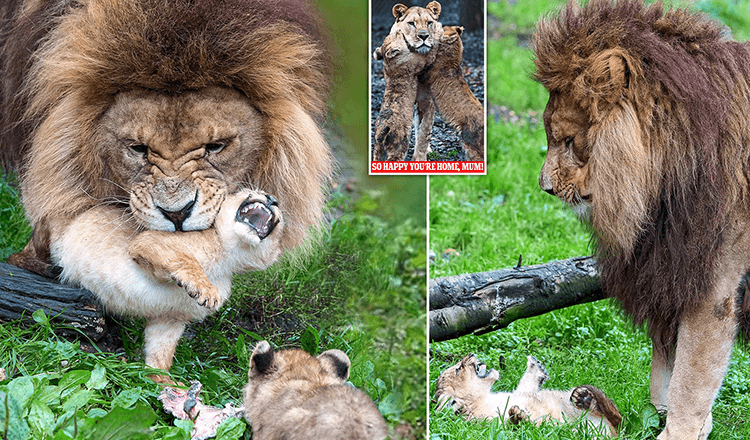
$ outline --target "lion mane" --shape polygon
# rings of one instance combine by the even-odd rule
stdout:
[[[329,59],[320,23],[309,2],[294,0],[267,2],[256,0],[80,0],[54,1],[12,0],[1,8],[4,40],[1,55],[4,77],[2,92],[3,126],[11,128],[1,137],[0,152],[7,168],[19,170],[24,205],[35,230],[33,239],[43,244],[49,219],[72,218],[104,200],[127,199],[127,194],[109,179],[110,168],[92,141],[97,123],[119,93],[139,89],[173,96],[214,86],[237,90],[249,99],[264,118],[262,151],[252,157],[248,173],[235,179],[235,185],[253,185],[277,196],[283,205],[287,224],[283,244],[286,249],[301,244],[309,227],[319,221],[324,198],[322,187],[331,174],[330,152],[318,126],[324,116],[328,86]]]
[[[726,234],[737,215],[747,217],[750,206],[748,158],[750,154],[749,136],[750,54],[746,45],[727,40],[721,27],[704,16],[683,10],[664,11],[660,3],[645,7],[641,1],[594,0],[583,9],[570,1],[558,17],[539,21],[533,42],[536,59],[536,79],[552,93],[569,94],[588,116],[589,184],[592,195],[591,225],[597,237],[597,254],[601,269],[601,282],[607,294],[619,300],[638,325],[646,321],[656,348],[674,345],[680,318],[704,302],[707,293],[716,280],[712,276],[721,257]]]

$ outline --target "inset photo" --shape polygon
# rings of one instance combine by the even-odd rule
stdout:
[[[408,2],[404,4],[393,1],[376,0],[371,2],[370,41],[371,56],[370,63],[370,174],[486,174],[485,143],[485,13],[483,0],[467,0],[442,4],[437,1]]]

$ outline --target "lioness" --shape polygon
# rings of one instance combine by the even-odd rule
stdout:
[[[170,368],[175,349],[186,324],[191,321],[202,319],[220,307],[230,294],[232,274],[240,271],[265,269],[277,259],[281,252],[279,241],[285,224],[274,197],[246,189],[227,196],[216,217],[215,227],[200,231],[174,232],[147,230],[142,232],[132,216],[125,216],[104,206],[92,208],[76,218],[63,231],[55,231],[51,251],[52,262],[62,267],[61,278],[97,292],[99,300],[112,312],[145,316],[148,322],[145,335],[145,361],[147,365],[166,370]],[[168,382],[167,377],[155,376],[156,381]],[[87,263],[93,259],[101,263],[96,265]]]
[[[252,353],[248,375],[249,380],[244,390],[245,415],[253,428],[253,438],[257,440],[286,439],[375,440],[385,438],[388,434],[387,427],[377,408],[366,394],[346,383],[349,374],[350,362],[346,354],[339,350],[328,350],[315,357],[302,350],[296,349],[275,352],[268,342],[260,341]]]
[[[444,26],[435,61],[425,74],[427,83],[438,111],[445,121],[451,126],[460,131],[461,145],[468,161],[484,161],[484,113],[482,105],[471,91],[463,76],[462,63],[463,47],[461,39],[464,27],[456,26]]]
[[[438,43],[443,33],[441,23],[437,21],[441,11],[441,5],[436,0],[427,4],[425,8],[413,7],[408,8],[402,4],[396,4],[392,10],[395,21],[381,48],[377,48],[373,56],[377,59],[381,59],[385,53],[384,70],[386,82],[386,89],[381,109],[381,114],[376,123],[374,160],[403,160],[407,150],[411,131],[410,123],[415,101],[417,105],[417,117],[415,121],[417,132],[414,160],[426,160],[435,110],[428,84],[416,82],[416,76],[435,60]],[[384,52],[383,47],[398,48],[398,57],[394,51],[391,58],[387,57],[388,48]]]
[[[617,436],[617,428],[622,418],[615,404],[599,389],[590,385],[582,385],[569,391],[543,390],[539,387],[550,378],[541,363],[532,356],[528,356],[526,370],[515,390],[510,393],[505,392],[495,393],[491,392],[492,385],[499,377],[498,370],[490,369],[473,354],[469,354],[458,363],[445,370],[439,377],[437,383],[436,395],[439,411],[450,403],[455,411],[463,413],[467,419],[489,419],[500,417],[513,423],[527,420],[538,424],[547,419],[563,421],[576,420],[583,417],[595,427],[602,429],[604,433],[613,436]]]
[[[392,161],[403,160],[407,152],[411,135],[411,124],[414,114],[414,106],[417,96],[418,82],[415,77],[435,60],[436,50],[423,55],[410,51],[404,32],[398,31],[388,35],[384,40],[382,46],[374,50],[373,57],[377,60],[383,60],[383,69],[386,84],[380,114],[375,125],[375,145],[374,156],[375,160],[387,160]],[[424,161],[428,152],[415,147],[413,160]],[[423,119],[423,124],[428,122]]]

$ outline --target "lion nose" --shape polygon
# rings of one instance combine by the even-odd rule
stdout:
[[[425,40],[429,37],[429,32],[426,30],[420,30],[417,34],[420,39]]]
[[[543,170],[540,174],[539,177],[538,182],[541,189],[542,189],[549,194],[555,196],[554,192],[553,185],[550,178],[549,178]]]
[[[158,206],[158,208],[166,218],[172,222],[175,226],[175,231],[182,231],[183,222],[189,217],[193,208],[195,204],[196,199],[194,199],[182,208],[176,211],[168,211]]]

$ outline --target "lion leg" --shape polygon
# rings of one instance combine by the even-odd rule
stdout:
[[[392,79],[387,83],[379,116],[375,124],[374,139],[375,143],[374,160],[401,161],[405,159],[411,137],[411,124],[417,92],[416,78],[400,78]]]
[[[570,400],[576,408],[584,411],[588,411],[590,415],[600,419],[604,418],[612,435],[616,435],[618,427],[622,420],[622,416],[614,402],[605,395],[603,391],[592,385],[582,385],[575,388],[571,393]]]
[[[541,362],[534,357],[530,355],[527,358],[527,368],[516,389],[516,392],[527,393],[531,394],[540,390],[541,385],[549,379],[549,376]]]
[[[145,361],[146,365],[167,371],[171,368],[177,344],[185,328],[186,324],[182,321],[163,318],[154,318],[148,320],[144,332],[145,348],[144,346]],[[151,375],[150,378],[158,383],[175,384],[168,376],[162,375]]]
[[[212,284],[201,265],[192,252],[185,247],[189,245],[197,249],[205,249],[213,247],[218,239],[213,230],[187,232],[178,236],[171,232],[159,231],[145,231],[136,236],[128,247],[128,252],[132,259],[143,269],[149,272],[157,279],[164,281],[174,281],[202,306],[212,309],[218,309],[224,301],[216,287]],[[189,238],[184,235],[190,234]]]
[[[717,281],[713,295],[695,310],[684,315],[679,326],[674,366],[668,390],[668,406],[666,427],[657,439],[661,440],[706,439],[712,428],[711,408],[721,385],[727,369],[737,329],[736,300],[736,290],[741,274],[725,275]]]
[[[431,131],[433,126],[435,113],[435,104],[429,86],[419,81],[417,88],[417,93],[416,100],[417,108],[416,131],[416,137],[413,161],[427,161],[427,154],[431,151],[430,147]]]
[[[466,159],[470,161],[484,161],[484,152],[483,143],[484,135],[483,114],[482,108],[480,104],[478,112],[474,111],[466,118],[466,122],[460,126],[461,145],[464,150]]]
[[[671,353],[665,353],[654,344],[653,351],[651,371],[650,388],[651,402],[660,414],[666,414],[668,405],[668,390],[674,365],[674,355]]]
[[[51,272],[50,255],[50,233],[46,223],[43,221],[36,225],[28,242],[20,252],[10,255],[8,259],[9,264],[16,266],[41,275],[51,277],[56,276]]]

